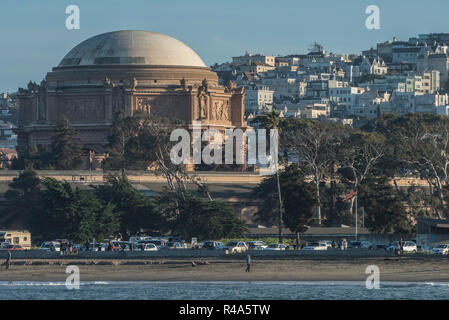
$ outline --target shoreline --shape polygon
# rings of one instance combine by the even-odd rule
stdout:
[[[156,260],[98,260],[88,259],[58,260],[54,259],[49,261],[35,260],[15,260],[8,271],[2,264],[0,271],[0,281],[65,281],[68,276],[65,272],[68,265],[78,265],[80,272],[80,282],[87,281],[365,281],[368,276],[365,272],[367,266],[372,265],[378,266],[380,271],[380,281],[401,282],[449,282],[449,266],[447,259],[429,259],[406,257],[408,258],[369,258],[344,260],[338,259],[303,259],[253,260],[250,273],[245,272],[246,265],[244,260],[235,260],[199,259],[183,260],[170,259]],[[197,265],[192,267],[192,261]]]

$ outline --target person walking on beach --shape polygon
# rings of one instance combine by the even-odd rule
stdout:
[[[396,242],[396,254],[399,255],[402,253],[402,250],[400,242]]]
[[[246,261],[246,266],[247,264],[246,271],[246,272],[250,272],[251,264],[251,259],[250,255],[248,255]]]
[[[8,249],[7,257],[6,259],[5,266],[6,270],[8,270],[10,266],[11,260],[11,253]]]

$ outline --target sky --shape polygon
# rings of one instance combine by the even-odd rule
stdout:
[[[83,40],[101,33],[123,29],[146,30],[166,34],[182,41],[196,51],[208,65],[230,61],[232,57],[248,52],[275,55],[306,53],[311,44],[315,41],[323,45],[326,51],[337,53],[358,53],[396,36],[401,41],[422,33],[449,32],[449,1],[443,0],[279,0],[90,0],[0,0],[0,92],[14,92],[19,87],[25,87],[30,80],[40,82],[53,67],[57,66],[67,52]],[[65,23],[68,16],[65,12],[68,5],[77,5],[80,10],[80,30],[67,30]],[[380,8],[380,29],[367,29],[364,24],[367,17],[365,10],[371,4]]]

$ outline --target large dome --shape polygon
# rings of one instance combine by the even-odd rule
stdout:
[[[189,47],[180,41],[171,37],[158,33],[146,31],[123,30],[101,34],[88,39],[84,41],[72,49],[60,62],[59,67],[89,66],[106,65],[139,65],[162,66],[182,66],[205,67],[205,65],[201,58]]]

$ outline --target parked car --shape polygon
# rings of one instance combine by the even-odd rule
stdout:
[[[155,244],[151,243],[146,243],[144,246],[144,251],[157,251],[159,250],[157,246]]]
[[[169,242],[166,244],[166,248],[171,249],[183,249],[184,247],[182,243],[177,241],[172,241],[174,242]]]
[[[216,241],[204,241],[202,244],[202,248],[212,250],[224,250],[225,248],[225,247],[222,242]]]
[[[378,244],[374,246],[374,249],[377,250],[384,250],[386,251],[389,246],[384,244]]]
[[[122,243],[124,244],[123,251],[142,251],[142,245],[136,242],[128,242],[130,241]],[[157,246],[156,243],[155,245]],[[159,247],[158,248],[159,250]]]
[[[327,248],[332,248],[332,241],[326,240],[325,241],[321,241],[319,242],[324,242],[327,246]]]
[[[9,244],[5,245],[4,244],[1,248],[0,246],[0,250],[17,251],[22,251],[25,249],[20,245],[14,245]]]
[[[354,248],[369,249],[371,245],[372,244],[368,241],[351,241],[349,245],[349,248]]]
[[[412,253],[416,253],[418,249],[417,248],[416,243],[412,241],[404,241],[402,244],[402,251],[405,252]]]
[[[145,243],[151,243],[155,244],[158,248],[158,249],[162,249],[161,248],[166,246],[167,243],[168,242],[162,239],[151,239],[149,240],[144,240]]]
[[[251,250],[262,250],[268,247],[267,246],[263,241],[249,241],[248,244],[248,248]]]
[[[305,251],[314,250],[319,250],[317,251],[327,250],[328,248],[327,244],[324,242],[313,242],[308,245],[302,248],[302,250],[307,250]]]
[[[283,244],[271,244],[267,246],[264,250],[273,251],[277,251],[286,250],[287,246]]]
[[[229,252],[234,253],[243,253],[247,251],[248,249],[248,247],[245,242],[239,241],[230,241],[232,242],[228,242],[225,247],[225,250],[229,250]]]
[[[203,242],[197,243],[193,245],[192,245],[191,249],[200,249],[204,248],[204,240]]]
[[[434,254],[447,255],[449,252],[449,244],[441,244],[437,247],[435,247],[432,249],[432,253]]]
[[[96,251],[94,252],[101,251],[106,251],[107,247],[105,244],[99,243],[91,243],[90,242],[88,251]]]
[[[0,242],[0,248],[4,246],[10,245],[10,242]]]
[[[39,249],[39,250],[48,251],[60,251],[60,243],[55,241],[44,241]]]
[[[386,251],[396,251],[398,248],[398,244],[396,243],[391,243],[387,246]]]

